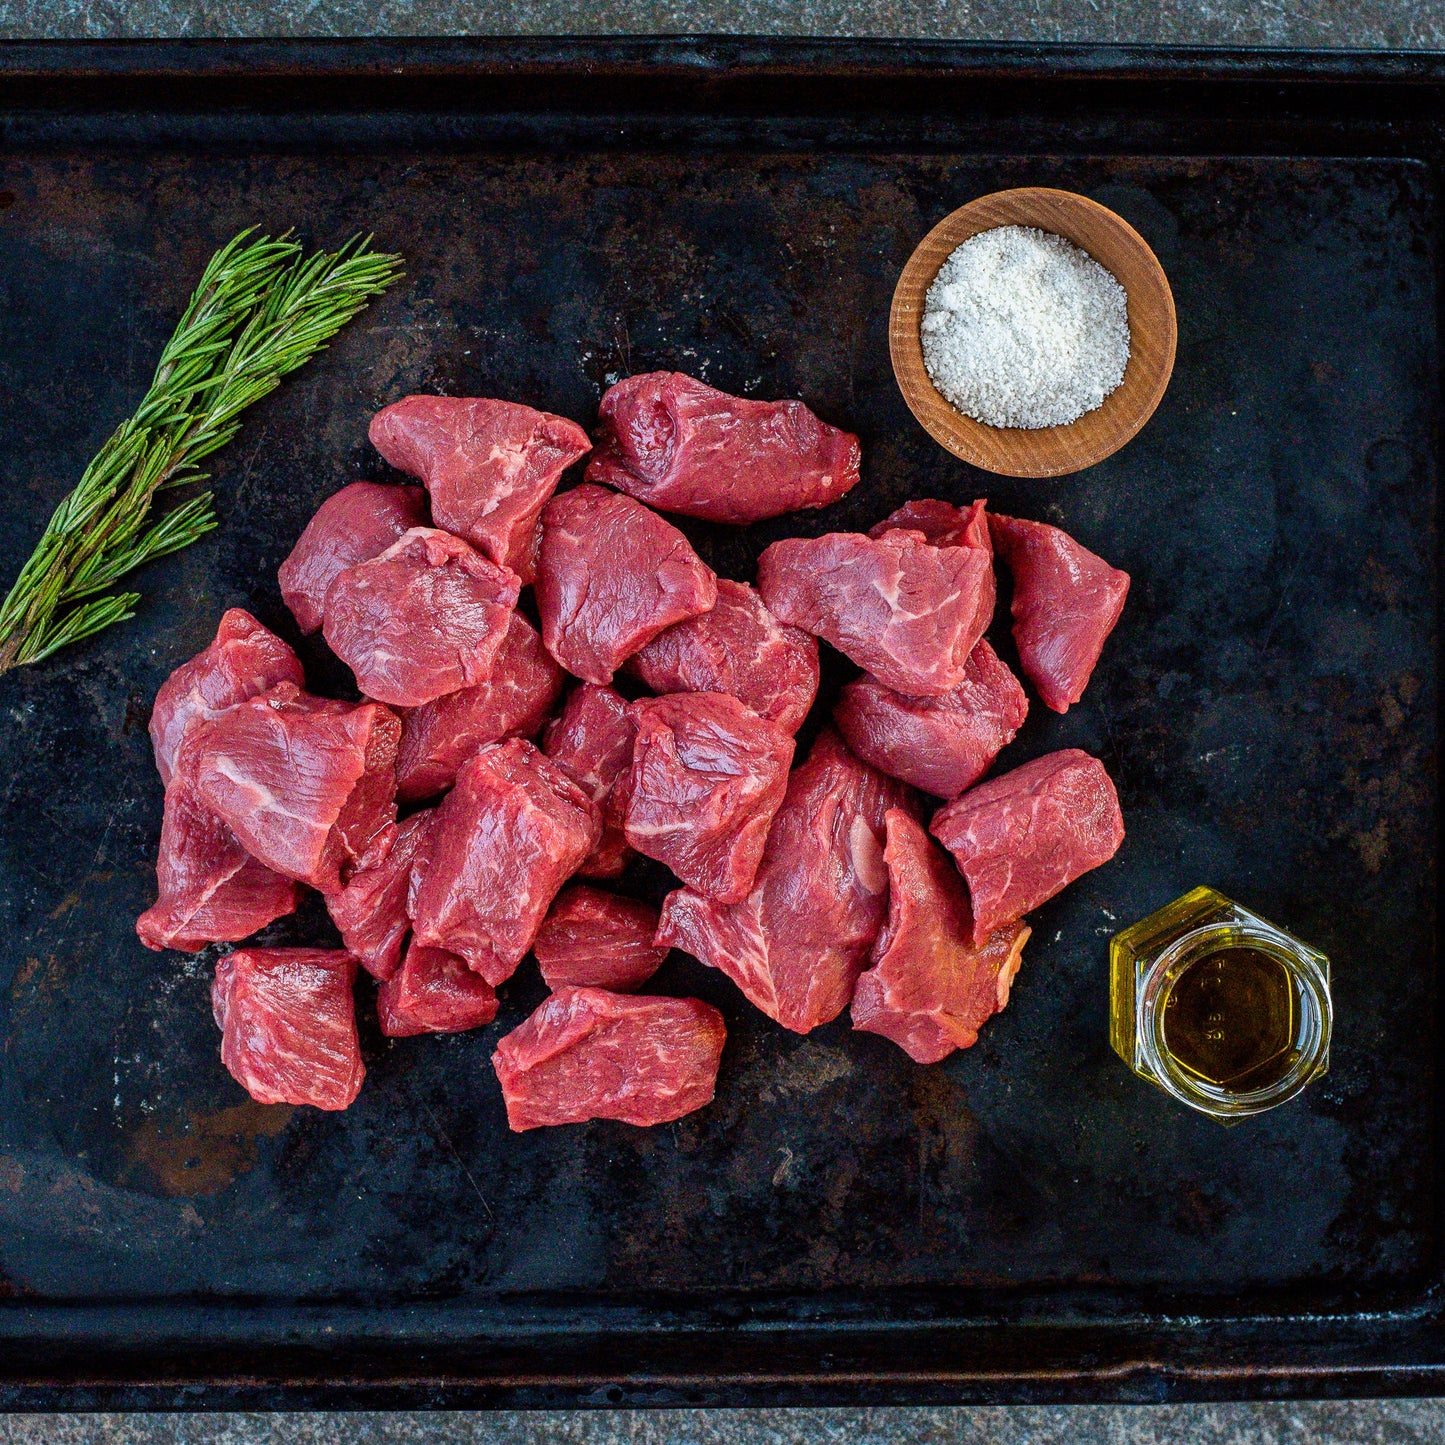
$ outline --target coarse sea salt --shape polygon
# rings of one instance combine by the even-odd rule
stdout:
[[[1066,424],[1099,407],[1123,379],[1130,353],[1126,292],[1106,268],[1065,238],[1032,227],[1004,226],[981,232],[958,246],[947,258],[927,292],[920,334],[925,367],[936,388],[960,411],[990,426],[1034,429]]]

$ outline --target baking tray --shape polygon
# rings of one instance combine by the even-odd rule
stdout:
[[[0,46],[0,522],[13,570],[56,499],[135,399],[210,249],[253,222],[331,244],[359,228],[407,254],[408,279],[252,415],[216,467],[220,532],[145,574],[136,621],[0,684],[0,1342],[0,1403],[17,1408],[1037,1401],[1430,1392],[1444,1383],[1435,897],[1440,201],[1445,62],[1430,57],[669,40]],[[1118,782],[1130,834],[1118,858],[1039,911],[1014,1000],[972,1049],[928,1070],[842,1021],[799,1038],[750,1010],[723,977],[675,954],[657,984],[716,1002],[731,1031],[715,1106],[651,1132],[603,1123],[509,1137],[487,1055],[542,994],[530,966],[508,988],[497,1025],[472,1035],[384,1042],[363,1003],[366,1088],[345,1115],[252,1106],[220,1067],[207,996],[210,960],[146,953],[131,931],[150,894],[161,801],[144,728],[155,687],[239,603],[291,637],[273,572],[318,501],[346,480],[385,474],[364,438],[370,411],[412,389],[513,396],[589,422],[609,376],[673,366],[748,395],[799,395],[864,438],[864,484],[829,511],[743,530],[688,526],[713,565],[742,578],[775,535],[868,525],[909,495],[936,495],[1057,521],[1134,576],[1133,594],[1085,702],[1060,719],[1036,709],[1011,757],[1077,744],[1103,756]],[[888,371],[887,300],[910,247],[945,212],[983,191],[1029,183],[1078,188],[1122,212],[1161,255],[1179,303],[1179,363],[1159,414],[1125,451],[1080,476],[1042,484],[983,477],[934,446],[910,418]],[[1230,1130],[1181,1109],[1122,1068],[1106,1046],[1106,936],[1199,882],[1209,882],[1326,949],[1334,962],[1338,1019],[1330,1075],[1295,1105]],[[316,909],[268,934],[282,941],[322,935]],[[346,683],[311,646],[317,685]]]

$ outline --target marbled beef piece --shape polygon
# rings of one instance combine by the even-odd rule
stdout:
[[[973,941],[980,949],[995,931],[1049,900],[1080,876],[1112,858],[1125,834],[1115,787],[1100,761],[1075,748],[1045,755],[975,787],[937,811],[930,830],[952,854],[969,887],[974,920]]]
[[[835,724],[853,752],[866,762],[937,797],[949,799],[976,783],[1022,726],[1029,706],[1021,685],[984,639],[971,654],[962,684],[939,697],[913,697],[893,691],[867,676],[845,686],[833,714]]]
[[[930,544],[937,546],[972,546],[993,553],[986,511],[986,499],[975,500],[967,509],[936,499],[912,499],[870,529],[869,536],[876,539],[890,531],[913,530],[923,533]]]
[[[513,612],[487,682],[453,692],[405,712],[397,768],[398,796],[404,803],[435,796],[453,785],[458,767],[483,745],[512,736],[533,737],[545,723],[562,692],[566,675],[543,646],[539,634],[520,612]]]
[[[705,897],[721,903],[738,903],[750,893],[772,819],[783,799],[794,749],[791,736],[724,693],[680,693],[633,703],[630,710],[637,728],[631,765],[618,779],[614,796],[628,842],[635,850],[668,866],[683,883]]]
[[[554,657],[572,674],[594,683],[608,684],[622,662],[666,628],[711,609],[717,598],[716,576],[700,559],[680,531],[638,502],[596,486],[584,485],[554,498],[544,510],[536,589],[544,642]]]
[[[799,400],[768,402],[736,398],[681,373],[656,372],[629,377],[610,388],[599,405],[599,445],[587,468],[586,480],[613,486],[661,509],[719,522],[747,523],[829,503],[848,492],[858,482],[861,452],[857,437],[824,423]]]
[[[307,525],[277,574],[283,598],[304,635],[322,628],[324,605],[329,586],[341,571],[380,555],[411,529],[428,525],[427,496],[422,488],[358,482],[346,486],[326,499]]]
[[[941,695],[964,681],[969,656],[992,618],[995,587],[990,554],[978,547],[935,547],[920,531],[891,530],[876,539],[857,533],[831,533],[815,539],[789,538],[769,545],[759,560],[759,586],[764,602],[778,619],[824,638],[885,685],[910,695]]]
[[[358,963],[344,951],[307,948],[253,948],[232,952],[217,963],[212,992],[213,1012],[223,1033],[221,1057],[226,1068],[256,1102],[313,1106],[325,1110],[343,1110],[357,1097],[365,1072],[359,1049],[352,992]]]
[[[377,991],[377,1014],[382,1034],[391,1037],[407,1037],[425,1033],[456,1033],[483,1026],[494,1019],[499,1008],[495,990],[462,959],[444,950],[420,946],[413,940],[400,969],[380,985]]]
[[[460,539],[433,528],[413,528],[379,556],[338,573],[328,590],[323,631],[328,645],[350,666],[363,694],[398,707],[415,707],[455,690],[486,682],[505,637],[522,585],[516,575],[491,563]]]
[[[653,942],[659,919],[657,910],[646,903],[581,884],[570,884],[557,896],[533,945],[543,979],[553,991],[567,985],[598,987],[625,994],[636,991],[660,968],[669,950]]]
[[[158,691],[148,726],[162,783],[169,784],[177,750],[189,726],[285,681],[304,688],[305,680],[302,665],[290,647],[243,609],[233,608],[224,613],[212,644],[173,672]]]
[[[726,692],[791,735],[797,732],[811,707],[819,685],[819,661],[817,640],[800,629],[780,624],[768,611],[754,587],[719,578],[716,604],[710,611],[670,627],[642,647],[625,666],[655,693],[696,692]]]
[[[1122,614],[1130,583],[1128,574],[1112,567],[1055,526],[994,515],[989,520],[995,546],[1013,575],[1013,632],[1022,669],[1048,707],[1062,714],[1082,697],[1106,640]]]
[[[525,740],[513,739],[486,746],[460,768],[455,787],[441,802],[414,898],[414,938],[419,945],[455,952],[495,987],[510,977],[529,949],[555,895],[597,844],[602,829],[598,810],[586,792],[564,771]]]
[[[972,942],[972,918],[967,890],[954,867],[913,818],[901,810],[889,810],[885,856],[889,877],[889,917],[872,950],[872,966],[859,977],[851,1008],[853,1028],[890,1037],[918,1063],[935,1063],[957,1049],[972,1047],[982,1024],[1005,1006],[1031,929],[1017,921],[997,929],[980,949]]]
[[[395,715],[377,704],[352,705],[309,696],[287,682],[195,726],[195,769],[197,799],[231,828],[244,849],[270,869],[332,895],[395,818],[395,760],[401,725]]]
[[[368,429],[371,442],[390,464],[422,479],[428,488],[436,524],[467,540],[495,563],[530,583],[534,576],[539,516],[565,470],[591,449],[585,430],[567,419],[510,402],[480,398],[452,398],[419,395],[408,397],[377,412]]]
[[[585,877],[614,878],[620,875],[633,855],[609,801],[617,779],[631,761],[636,726],[625,699],[609,687],[585,683],[570,693],[562,714],[548,725],[542,744],[544,752],[578,782],[598,806],[604,828],[596,848],[579,870]]]
[[[886,914],[887,872],[883,855],[885,816],[890,807],[912,808],[912,790],[859,762],[830,729],[820,735],[806,762],[792,773],[783,805],[775,817],[751,894],[739,904],[719,905],[689,889],[676,890],[665,899],[656,940],[683,949],[729,976],[755,1005],[789,1029],[802,1034],[837,1017],[846,1006]]]
[[[719,1011],[698,1000],[623,995],[601,989],[566,986],[551,995],[524,1023],[501,1039],[493,1056],[512,1131],[605,1118],[642,1126],[670,1122],[707,1105],[713,1098],[726,1029]]]

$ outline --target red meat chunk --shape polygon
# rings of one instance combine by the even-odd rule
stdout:
[[[525,740],[513,739],[485,747],[460,768],[455,786],[440,805],[414,900],[414,937],[419,944],[459,954],[494,987],[508,979],[529,949],[555,895],[597,844],[601,829],[599,811],[584,790],[565,772]]]
[[[302,665],[290,647],[243,609],[233,608],[224,613],[213,643],[170,675],[157,694],[148,726],[162,783],[169,784],[177,751],[189,726],[286,681],[303,688],[305,681]]]
[[[939,697],[912,697],[889,689],[870,676],[845,685],[832,717],[852,751],[875,767],[941,798],[952,798],[979,780],[1022,726],[1028,709],[1023,688],[985,639],[979,642],[971,655],[962,684]]]
[[[408,895],[413,865],[434,821],[434,810],[424,810],[383,831],[367,856],[363,858],[344,889],[326,898],[326,906],[349,952],[377,979],[386,980],[395,973],[400,963],[403,943],[410,925]]]
[[[422,488],[359,482],[347,485],[324,501],[277,572],[283,599],[305,635],[322,628],[325,598],[332,582],[341,571],[375,557],[393,545],[407,530],[428,525],[427,497]]]
[[[816,539],[786,539],[769,545],[759,560],[759,587],[765,603],[779,620],[821,636],[890,688],[912,695],[941,695],[964,681],[969,656],[991,619],[996,592],[990,554],[977,547],[935,547],[917,530],[893,530],[876,539],[854,533],[832,533]]]
[[[972,1047],[982,1024],[1005,1006],[1031,929],[1017,920],[995,931],[980,949],[973,944],[969,896],[958,873],[916,820],[900,809],[888,812],[885,856],[889,877],[889,919],[874,945],[871,968],[860,976],[851,1007],[854,1028],[891,1038],[919,1064],[935,1063],[957,1049]]]
[[[994,515],[989,520],[995,546],[1013,574],[1013,632],[1022,669],[1048,707],[1062,714],[1082,697],[1108,637],[1122,614],[1130,583],[1129,574],[1111,567],[1055,526]]]
[[[972,941],[981,948],[993,932],[1047,901],[1080,876],[1112,858],[1124,838],[1124,828],[1115,787],[1100,761],[1075,748],[1051,753],[979,785],[937,811],[930,830],[952,854],[969,887],[974,920]]]
[[[562,714],[549,725],[543,739],[543,752],[579,783],[598,807],[604,823],[599,845],[578,870],[586,877],[611,878],[619,876],[632,855],[619,822],[612,819],[611,795],[618,776],[630,765],[636,726],[626,701],[610,687],[584,683],[570,694]]]
[[[768,611],[754,587],[719,578],[716,604],[710,611],[670,627],[642,647],[626,665],[654,693],[695,692],[727,692],[789,734],[796,733],[812,705],[820,682],[817,640],[800,629],[780,624]]]
[[[254,948],[234,951],[218,961],[212,991],[213,1013],[222,1032],[221,1062],[256,1103],[309,1105],[326,1110],[344,1110],[355,1099],[366,1072],[360,1055],[352,994],[357,962],[343,951],[308,948]]]
[[[399,707],[415,707],[450,692],[488,680],[521,590],[517,575],[493,565],[460,539],[434,529],[415,527],[379,556],[340,572],[328,591],[323,633],[328,644],[351,668],[363,694]]]
[[[609,683],[620,663],[669,626],[713,608],[717,597],[716,579],[678,530],[638,502],[596,486],[584,485],[554,498],[543,512],[543,531],[536,581],[536,595],[546,647],[569,672],[595,684]]]
[[[444,950],[420,946],[412,941],[400,970],[383,982],[377,990],[377,1013],[382,1034],[392,1037],[407,1037],[425,1033],[456,1033],[483,1026],[494,1019],[499,1008],[495,990],[462,959]]]
[[[833,731],[823,731],[805,763],[792,773],[783,805],[775,817],[752,892],[740,904],[720,905],[687,888],[672,892],[665,901],[656,941],[681,948],[729,976],[755,1005],[789,1029],[802,1034],[837,1017],[846,1006],[886,914],[887,877],[882,840],[888,808],[911,806],[911,790],[866,766],[850,754]]]
[[[923,533],[929,543],[936,546],[969,546],[992,552],[985,500],[977,500],[967,508],[962,509],[944,501],[933,499],[912,499],[869,530],[869,536],[876,539],[888,532],[898,530],[914,530]]]
[[[540,636],[521,613],[513,612],[487,682],[450,693],[406,712],[397,763],[398,798],[411,802],[441,793],[453,784],[458,767],[483,745],[512,736],[532,737],[541,729],[562,692],[566,675],[542,645]]]
[[[622,812],[626,839],[634,849],[665,864],[690,888],[720,903],[739,903],[750,892],[773,817],[783,800],[794,749],[793,738],[728,695],[720,693],[683,693],[635,702],[630,708],[637,725],[631,767],[620,776],[613,802]]]
[[[352,705],[308,696],[287,682],[194,727],[196,789],[199,800],[231,828],[244,849],[269,868],[330,894],[340,891],[344,879],[373,846],[379,833],[395,820],[394,763],[401,726],[395,715],[377,704]]]
[[[512,1131],[606,1118],[645,1127],[673,1121],[712,1102],[726,1029],[719,1011],[698,1000],[623,995],[600,989],[567,986],[552,994],[524,1023],[501,1039],[493,1056]]]
[[[669,950],[653,943],[658,923],[658,911],[646,903],[613,894],[582,884],[571,884],[558,895],[533,945],[544,981],[553,990],[569,985],[603,988],[624,994],[636,991],[659,969]]]
[[[525,583],[533,580],[539,515],[565,470],[589,451],[591,443],[584,429],[567,419],[517,404],[486,398],[451,398],[419,395],[407,397],[376,414],[369,427],[370,441],[390,464],[422,479],[428,488],[437,525],[469,541],[496,564],[517,574]]]
[[[661,509],[720,522],[747,523],[801,509],[821,507],[844,495],[859,481],[860,449],[857,437],[824,423],[800,401],[762,402],[733,397],[680,373],[655,372],[630,377],[612,386],[602,399],[599,411],[600,442],[586,472],[587,480],[611,485]]]

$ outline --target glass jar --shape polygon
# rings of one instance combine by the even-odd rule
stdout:
[[[1332,1024],[1329,961],[1323,954],[1212,889],[1199,887],[1113,937],[1110,950],[1110,1045],[1133,1071],[1190,1107],[1228,1124],[1292,1100],[1327,1068]]]

